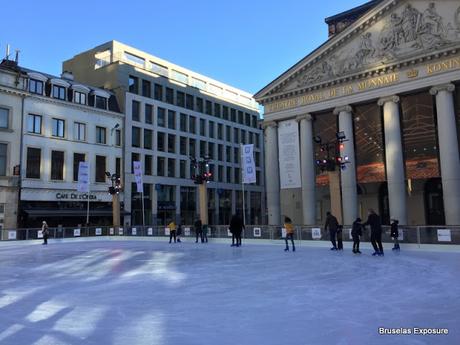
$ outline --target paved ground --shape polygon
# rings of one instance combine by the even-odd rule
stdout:
[[[349,252],[335,253],[325,248],[301,247],[294,253],[285,253],[279,245],[245,245],[241,248],[232,248],[227,245],[212,243],[206,245],[193,243],[171,244],[155,241],[101,241],[51,243],[46,247],[38,244],[0,243],[0,343],[13,345],[52,344],[214,345],[365,344],[460,344],[460,253],[403,251],[399,254],[387,252],[385,257],[371,257],[368,250],[358,258]],[[398,336],[378,335],[378,327],[409,328],[414,327],[449,328],[449,336],[402,335]]]

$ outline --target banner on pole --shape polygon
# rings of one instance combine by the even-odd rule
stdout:
[[[143,193],[143,186],[142,173],[141,162],[139,161],[133,161],[133,165],[134,175],[138,193]]]
[[[254,158],[253,149],[254,145],[252,144],[248,144],[246,145],[242,145],[241,147],[242,151],[241,156],[242,161],[243,181],[244,184],[256,183],[256,170]]]
[[[289,120],[280,122],[279,121],[278,128],[279,165],[280,177],[280,188],[282,189],[301,188],[300,160],[299,137],[298,124],[296,120]],[[265,167],[269,169],[273,167]]]
[[[89,193],[89,162],[82,161],[80,162],[79,163],[78,178],[77,191],[80,192],[85,193]]]

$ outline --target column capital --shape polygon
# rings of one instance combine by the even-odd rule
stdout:
[[[430,94],[434,96],[438,94],[441,91],[446,91],[452,93],[455,89],[455,85],[451,83],[446,83],[448,84],[437,85],[431,88],[430,90]]]
[[[398,103],[400,102],[400,97],[396,95],[394,95],[385,97],[379,99],[377,103],[378,103],[378,106],[383,106],[384,104],[389,102]]]
[[[299,122],[301,122],[303,120],[312,121],[313,117],[312,118],[311,114],[303,114],[305,115],[300,115],[296,117],[296,121]]]
[[[342,106],[337,107],[333,110],[333,114],[335,115],[339,115],[342,112],[352,113],[352,107],[349,105],[344,105]]]
[[[273,128],[277,128],[278,125],[277,124],[275,121],[267,121],[262,123],[262,128],[265,129],[269,127]]]

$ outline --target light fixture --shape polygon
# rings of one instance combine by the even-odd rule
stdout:
[[[336,137],[338,140],[342,140],[346,139],[346,136],[344,131],[340,131],[336,133]]]
[[[321,144],[322,140],[320,136],[315,136],[313,139],[315,143],[320,144]]]

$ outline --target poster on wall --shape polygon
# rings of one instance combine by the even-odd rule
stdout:
[[[74,229],[74,237],[79,237],[81,235],[80,230],[81,229]]]
[[[119,233],[118,231],[119,235],[123,235],[123,229],[121,226],[119,229]]]
[[[102,234],[102,228],[96,228],[95,231],[95,235],[97,236],[101,236]]]
[[[321,239],[321,229],[319,228],[312,228],[312,239]]]
[[[8,231],[8,240],[16,240],[16,231]]]
[[[301,188],[300,158],[299,137],[298,124],[296,120],[290,120],[288,121],[283,121],[278,124],[278,137],[280,184],[280,188],[282,189]]]
[[[42,239],[43,238],[43,234],[41,230],[40,229],[37,233],[37,237],[38,239]]]
[[[286,228],[282,228],[281,231],[281,236],[282,238],[286,238],[286,233],[287,235],[286,230]]]
[[[170,236],[170,229],[171,228],[167,227],[165,229],[165,236]]]
[[[153,236],[153,229],[152,228],[148,228],[147,231],[147,235],[149,236]]]
[[[256,237],[261,237],[261,228],[254,228],[253,231],[253,236]]]
[[[451,236],[451,230],[449,229],[439,229],[437,230],[438,242],[450,242],[452,241]]]
[[[189,227],[185,227],[184,230],[184,236],[190,236],[191,232]]]
[[[136,236],[137,234],[137,228],[132,228],[132,232],[131,235]]]
[[[114,235],[114,228],[110,228],[109,231],[109,235]]]

